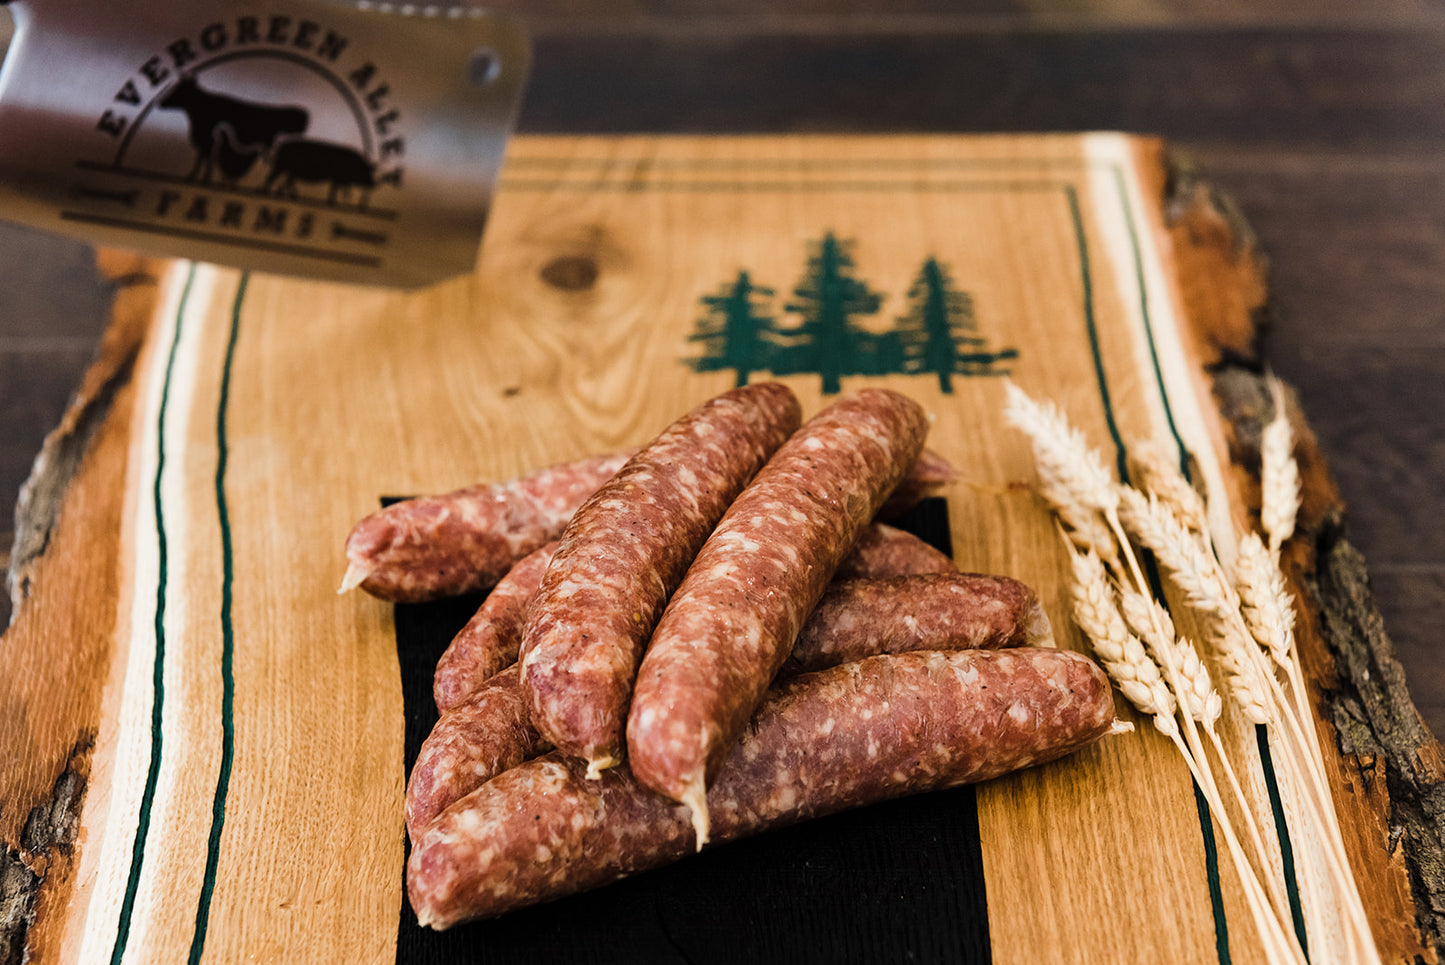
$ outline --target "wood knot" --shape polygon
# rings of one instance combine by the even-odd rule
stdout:
[[[540,276],[547,284],[564,291],[575,292],[588,290],[594,286],[599,274],[599,268],[595,259],[589,256],[559,256],[548,263],[541,269]]]

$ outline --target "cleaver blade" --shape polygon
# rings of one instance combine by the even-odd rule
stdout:
[[[172,4],[153,0],[0,0],[0,217],[109,246],[323,280],[414,288],[473,270],[497,177],[527,77],[531,46],[517,18],[466,7],[340,3],[323,0],[210,0]]]

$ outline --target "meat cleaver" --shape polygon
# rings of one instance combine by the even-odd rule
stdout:
[[[527,75],[530,52],[524,29],[516,18],[464,7],[332,3],[325,0],[106,0],[0,0],[0,217],[110,246],[320,279],[411,288],[473,270],[496,178]]]

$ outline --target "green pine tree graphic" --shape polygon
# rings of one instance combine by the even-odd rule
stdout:
[[[687,340],[702,343],[704,355],[690,362],[695,371],[718,371],[729,368],[736,369],[736,386],[746,385],[752,370],[769,370],[773,347],[766,337],[774,331],[774,319],[761,311],[758,304],[759,298],[770,298],[774,290],[753,285],[747,271],[740,271],[735,281],[721,287],[719,294],[705,296],[701,299],[708,312],[697,322],[695,331]]]
[[[841,242],[829,231],[810,257],[803,277],[793,293],[796,300],[785,306],[802,317],[799,333],[803,336],[798,344],[781,349],[779,353],[788,368],[787,372],[774,368],[774,373],[815,372],[821,376],[823,394],[837,394],[841,389],[840,376],[858,373],[863,356],[876,355],[868,333],[853,321],[858,316],[876,314],[881,306],[881,296],[854,275],[854,264],[847,244]]]
[[[972,297],[967,293],[956,289],[946,268],[935,258],[930,257],[924,264],[908,291],[909,312],[897,320],[894,331],[903,345],[904,364],[894,371],[936,374],[941,392],[952,394],[952,375],[1007,374],[1007,370],[996,367],[998,362],[1018,357],[1015,348],[992,352],[985,350],[985,339],[977,334]]]
[[[769,372],[776,376],[818,373],[825,395],[841,392],[841,377],[850,375],[931,374],[937,377],[941,392],[951,393],[953,376],[1008,374],[1000,363],[1017,358],[1017,349],[989,350],[985,338],[977,333],[972,296],[954,285],[946,267],[933,256],[925,261],[907,293],[907,310],[888,331],[874,333],[861,326],[857,319],[879,312],[883,298],[858,277],[848,242],[840,241],[830,232],[813,245],[802,277],[784,308],[801,319],[797,324],[784,327],[769,310],[775,290],[755,284],[746,270],[701,300],[705,310],[687,341],[701,344],[702,355],[683,361],[699,372],[734,369],[738,387],[747,383],[752,372]]]

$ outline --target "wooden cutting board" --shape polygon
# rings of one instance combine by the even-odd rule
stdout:
[[[747,378],[780,377],[812,413],[839,391],[879,384],[911,394],[936,416],[930,443],[962,469],[919,526],[950,546],[960,568],[1016,575],[1039,590],[1064,647],[1083,648],[1067,617],[1064,556],[1038,497],[1026,443],[1001,420],[1005,378],[1058,403],[1108,457],[1146,441],[1189,450],[1209,490],[1243,526],[1257,497],[1250,445],[1266,412],[1248,366],[1263,289],[1260,262],[1239,222],[1149,140],[1102,134],[1040,137],[518,138],[512,146],[476,273],[415,293],[372,290],[106,255],[120,292],[102,356],[43,456],[24,508],[17,619],[0,643],[0,835],[5,844],[0,952],[35,961],[453,961],[459,947],[490,960],[645,957],[625,929],[599,945],[595,921],[653,916],[654,905],[694,889],[700,906],[680,909],[673,959],[718,960],[742,947],[699,927],[782,866],[791,867],[787,920],[725,921],[737,933],[818,935],[817,959],[853,897],[825,898],[806,848],[881,848],[898,886],[866,897],[885,909],[852,954],[1009,962],[1256,962],[1262,953],[1239,887],[1177,754],[1148,726],[1043,768],[996,780],[959,796],[778,839],[692,871],[523,920],[527,926],[469,932],[471,946],[417,946],[404,910],[402,805],[408,733],[435,712],[402,683],[467,607],[416,611],[337,592],[348,528],[387,497],[441,491],[647,440],[689,407]],[[1302,646],[1353,862],[1386,960],[1436,960],[1434,919],[1416,906],[1429,835],[1395,832],[1401,795],[1439,777],[1439,747],[1417,721],[1370,758],[1339,752],[1330,695],[1352,685],[1326,644],[1342,639],[1326,592],[1303,598]],[[1306,431],[1304,524],[1289,557],[1297,591],[1320,589],[1316,537],[1339,505]],[[1257,732],[1227,716],[1227,739],[1251,765],[1245,782],[1272,827],[1281,817]],[[958,920],[888,931],[910,894],[932,891]],[[1303,902],[1313,962],[1331,962],[1332,923]],[[930,323],[957,337],[951,356],[928,350]],[[1377,779],[1403,753],[1415,768],[1405,781]],[[939,861],[935,841],[957,842],[971,857]]]

